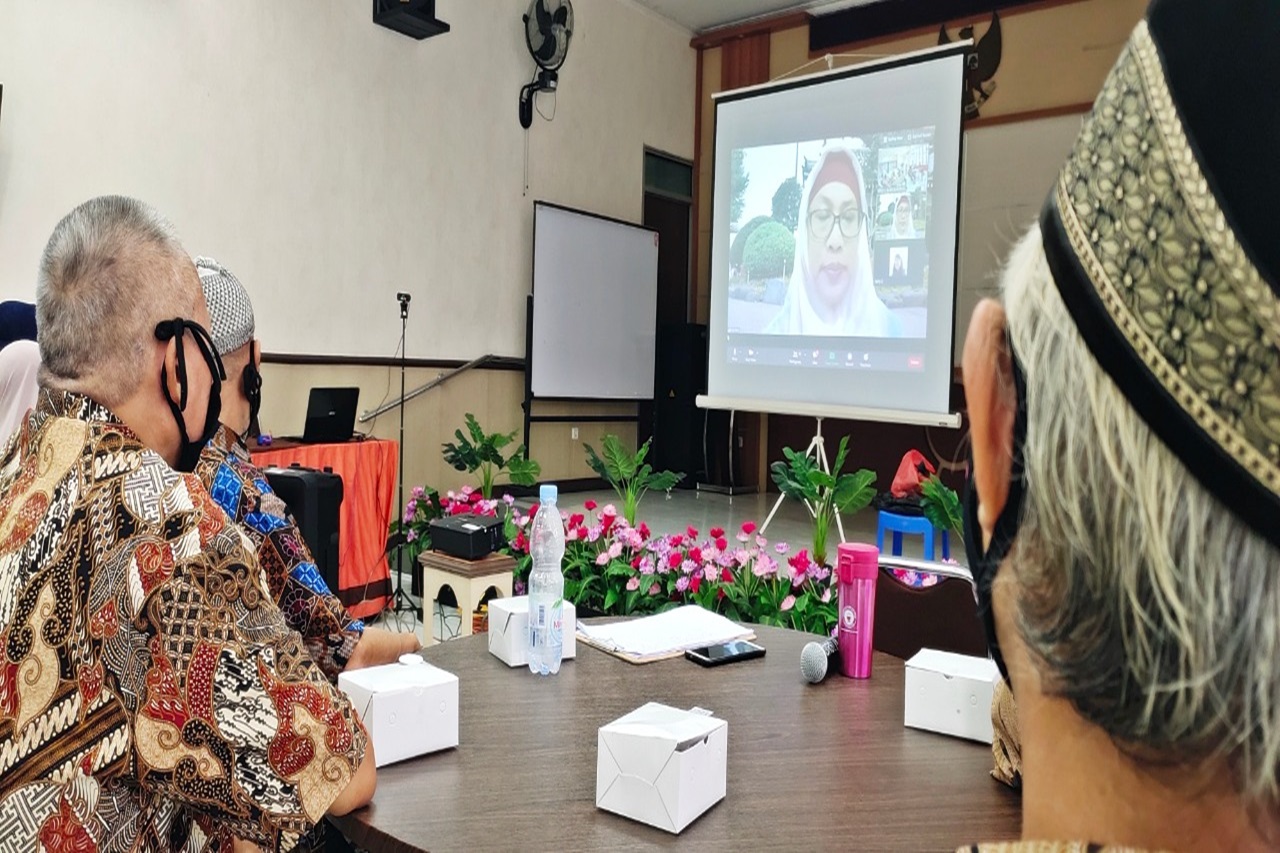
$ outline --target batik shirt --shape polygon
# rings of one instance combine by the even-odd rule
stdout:
[[[327,681],[273,601],[249,541],[212,500],[196,476],[177,473],[102,406],[81,396],[42,389],[35,411],[0,459],[0,849],[180,851],[226,850],[233,835],[272,849],[289,849],[317,822],[353,778],[368,740],[346,699]]]
[[[252,464],[248,450],[234,431],[221,424],[218,431],[202,452],[195,471],[220,507],[241,527],[254,544],[260,564],[266,574],[269,590],[292,628],[300,633],[310,654],[329,679],[336,683],[364,632],[363,622],[350,616],[329,589],[314,562],[313,557],[285,503],[272,490],[263,471]]]

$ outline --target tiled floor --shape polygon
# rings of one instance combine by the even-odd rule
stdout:
[[[668,495],[653,493],[646,495],[639,506],[638,519],[645,522],[655,534],[680,532],[692,524],[703,536],[713,526],[736,532],[746,520],[762,525],[777,500],[777,495],[758,494],[730,496],[686,490],[675,490]],[[811,536],[810,517],[803,504],[784,500],[764,534],[771,543],[786,542],[795,550],[809,546]],[[414,609],[365,621],[389,630],[417,632],[420,640],[424,640],[420,600],[414,597]],[[844,520],[845,541],[875,542],[876,512],[869,508]],[[585,500],[594,500],[602,507],[609,503],[620,503],[611,490],[563,494],[560,503],[561,508],[570,512],[582,512]],[[921,557],[921,543],[917,537],[904,537],[904,555]],[[832,531],[833,542],[839,542],[838,532]],[[411,581],[405,576],[405,590],[410,589]]]

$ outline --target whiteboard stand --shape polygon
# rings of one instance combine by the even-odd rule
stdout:
[[[727,476],[728,483],[724,485],[707,482],[698,482],[695,489],[699,493],[711,493],[729,496],[731,505],[733,495],[751,493],[756,490],[752,487],[735,483],[735,455],[736,443],[735,422],[736,410],[732,409],[729,411],[728,434],[728,453]],[[709,417],[705,412],[710,410],[704,410],[703,450],[704,464],[703,470],[709,477],[712,468],[708,450],[707,437]]]
[[[805,457],[813,457],[824,472],[831,474],[831,469],[825,449],[825,444],[822,432],[822,425],[823,417],[819,416],[816,419],[816,431],[805,453]],[[786,494],[780,494],[768,516],[758,531],[763,536],[769,525],[786,498]],[[837,509],[835,516],[841,544],[846,541],[841,516]],[[806,500],[802,502],[811,516],[816,518],[816,508]]]

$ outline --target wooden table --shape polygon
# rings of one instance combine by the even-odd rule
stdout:
[[[903,728],[904,670],[902,661],[877,653],[870,681],[853,681],[834,674],[819,686],[804,683],[799,672],[799,652],[812,635],[758,626],[759,642],[768,649],[765,658],[706,670],[681,658],[637,667],[585,646],[555,677],[537,678],[524,668],[512,669],[488,654],[485,636],[468,637],[426,649],[423,657],[460,677],[460,747],[380,769],[373,804],[335,821],[356,845],[374,851],[613,850],[676,844],[691,850],[952,850],[968,842],[1017,838],[1020,826],[1018,795],[991,779],[990,747]],[[728,794],[678,836],[595,809],[597,728],[648,701],[709,709],[728,722]]]

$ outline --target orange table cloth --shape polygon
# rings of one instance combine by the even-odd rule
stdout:
[[[398,443],[390,440],[367,439],[343,443],[305,445],[278,441],[273,446],[251,449],[253,463],[259,467],[287,467],[294,463],[313,469],[329,468],[343,479],[343,494],[339,523],[339,589],[334,591],[353,616],[364,618],[381,613],[393,593],[386,554],[386,543],[394,509],[398,459]]]

